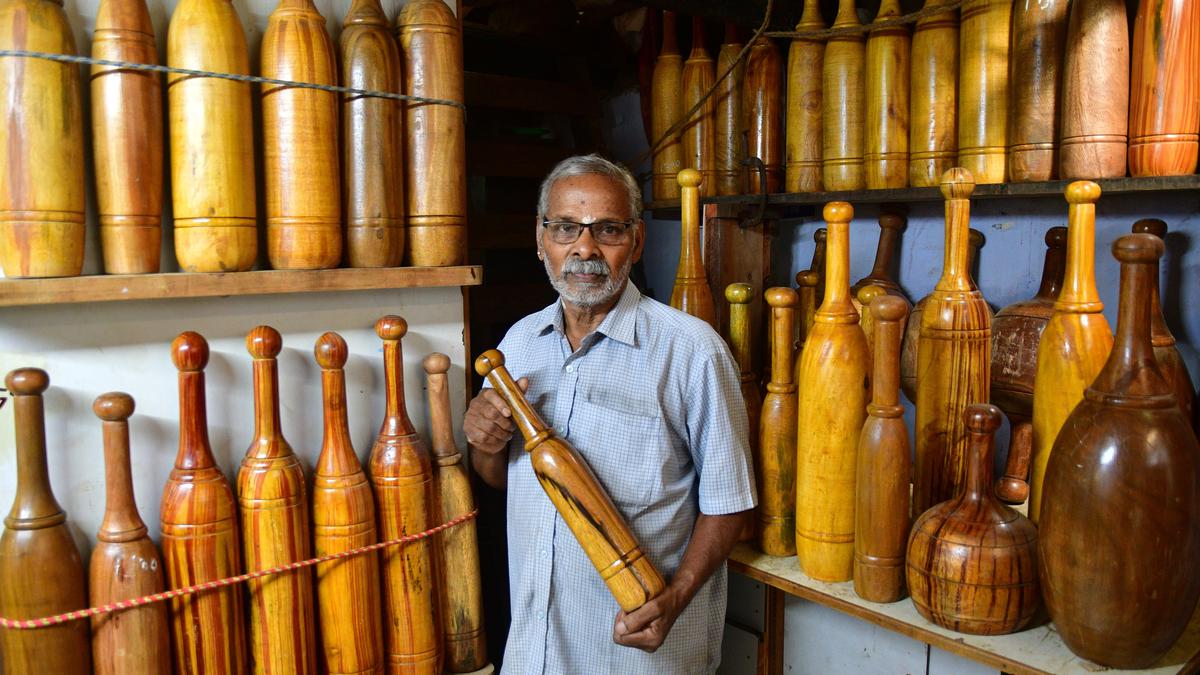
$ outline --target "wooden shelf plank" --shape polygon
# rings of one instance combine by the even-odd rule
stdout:
[[[1157,675],[1177,674],[1188,660],[1200,653],[1200,611],[1195,615],[1181,638],[1154,668],[1142,671],[1125,671],[1104,669],[1073,654],[1062,642],[1053,626],[1048,624],[1004,636],[975,636],[953,632],[930,623],[920,616],[909,598],[889,605],[872,603],[857,597],[850,582],[832,584],[816,581],[801,572],[795,557],[772,557],[759,553],[745,543],[738,543],[730,557],[728,566],[731,570],[793,595],[840,611],[939,648],[1014,675],[1042,675],[1046,673],[1077,675],[1103,670],[1110,673],[1136,672]]]
[[[279,270],[221,273],[177,273],[134,275],[102,275],[44,279],[0,279],[0,306],[36,305],[134,300],[144,300],[379,289],[472,286],[482,284],[481,266],[415,267],[315,270]]]

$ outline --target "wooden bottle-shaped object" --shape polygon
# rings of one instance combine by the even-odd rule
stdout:
[[[681,131],[683,167],[699,170],[702,177],[700,189],[702,196],[716,195],[714,108],[714,100],[710,96],[695,114],[686,122]],[[704,45],[704,20],[694,16],[692,32],[692,49],[683,67],[682,74],[683,107],[685,112],[693,107],[713,86],[715,79],[714,64]]]
[[[375,323],[375,332],[383,342],[386,408],[383,422],[369,459],[369,476],[375,491],[380,540],[386,541],[423,532],[436,524],[431,458],[425,443],[416,432],[408,416],[404,394],[402,339],[407,331],[407,322],[401,317],[388,314]],[[381,554],[383,568],[385,633],[388,673],[441,674],[443,660],[441,631],[437,610],[435,552],[432,540],[422,539],[406,545],[385,549]]]
[[[14,501],[0,534],[0,616],[13,619],[33,619],[85,608],[87,604],[86,579],[80,555],[66,523],[66,515],[53,495],[47,470],[43,393],[49,386],[49,376],[35,367],[12,370],[5,379],[5,386],[12,396],[16,441],[17,474]],[[28,630],[0,629],[0,670],[11,675],[32,675],[36,673],[61,673],[73,675],[87,675],[91,670],[88,622],[74,621],[51,627]]]
[[[1038,348],[1033,403],[1032,425],[1033,456],[1029,479],[1030,497],[1028,515],[1035,523],[1039,521],[1043,479],[1055,440],[1064,422],[1082,398],[1085,390],[1100,372],[1112,346],[1112,336],[1095,283],[1095,234],[1094,229],[1095,205],[1101,194],[1099,186],[1089,181],[1076,181],[1067,186],[1065,193],[1069,204],[1066,263],[1062,289],[1054,306],[1054,313],[1043,331]]]
[[[827,191],[861,190],[866,186],[863,161],[864,147],[865,40],[861,33],[834,35],[826,42],[822,75],[822,112],[823,126],[822,179],[823,189]],[[833,29],[857,28],[861,26],[856,13],[855,0],[839,0],[838,14],[832,25]]]
[[[725,298],[729,305],[729,320],[728,341],[733,355],[739,366],[741,392],[746,405],[751,447],[757,447],[757,442],[762,400],[752,362],[751,302],[754,296],[754,288],[748,284],[734,283],[725,288]]]
[[[867,285],[881,286],[891,294],[905,298],[903,291],[890,272],[897,253],[900,235],[906,225],[906,217],[900,213],[890,210],[885,210],[880,213],[878,220],[880,231],[876,254],[871,272],[851,286],[851,292],[857,294],[860,289]]]
[[[917,22],[912,38],[910,92],[909,185],[913,187],[928,187],[937,185],[944,172],[955,165],[957,154],[957,103],[959,60],[959,13],[954,9],[922,18]],[[947,4],[951,0],[926,0],[925,9]],[[914,323],[910,315],[909,324]]]
[[[395,267],[402,263],[405,236],[404,151],[404,109],[402,101],[342,94],[342,147],[346,260],[350,267]],[[400,94],[404,91],[399,49],[391,34],[386,16],[378,0],[354,0],[346,14],[339,40],[341,83],[347,87]]]
[[[1129,96],[1129,32],[1125,0],[1072,0],[1063,63],[1061,102],[1061,129],[1058,177],[1062,179],[1116,178],[1125,176],[1128,132]]]
[[[797,307],[797,319],[798,347],[802,348],[812,325],[816,309],[819,304],[818,283],[818,274],[810,270],[799,272],[796,277],[798,298]],[[799,352],[797,351],[794,356],[795,363],[793,382],[798,382],[798,370]]]
[[[104,515],[97,534],[97,546],[92,552],[89,569],[89,604],[99,606],[162,592],[165,588],[162,560],[138,512],[131,479],[128,417],[134,412],[134,400],[128,395],[117,391],[98,396],[92,410],[102,420],[106,486]],[[166,603],[157,603],[91,618],[94,672],[98,675],[154,675],[170,672],[170,627]]]
[[[255,433],[243,460],[237,478],[245,569],[251,572],[310,558],[307,496],[302,465],[283,435],[280,420],[277,357],[282,348],[281,334],[269,326],[257,326],[246,335],[245,345],[253,360],[253,385]],[[311,570],[304,568],[248,581],[250,640],[255,673],[316,673]]]
[[[377,543],[374,497],[351,441],[348,422],[344,367],[348,354],[346,343],[337,333],[327,332],[318,339],[313,352],[321,371],[323,399],[323,443],[313,473],[313,501],[312,506],[314,554],[319,557]],[[384,668],[378,553],[371,552],[350,558],[322,563],[316,566],[316,591],[324,663],[331,675],[381,674]]]
[[[715,306],[711,290],[708,284],[702,256],[700,237],[700,225],[699,186],[701,179],[700,173],[693,169],[685,169],[678,174],[681,197],[681,224],[682,230],[680,254],[675,281],[670,301],[670,306],[702,319],[717,329]]]
[[[85,201],[83,119],[78,65],[25,57],[9,57],[0,62],[0,114],[6,123],[0,129],[0,146],[5,148],[4,160],[0,162],[0,267],[6,277],[59,277],[80,275],[83,266]],[[11,0],[0,6],[0,48],[75,55],[75,39],[61,0]]]
[[[856,306],[860,316],[859,324],[867,341],[868,352],[873,358],[874,352],[874,328],[875,320],[872,312],[867,309],[874,300],[888,293],[882,286],[868,284],[857,291],[854,295],[857,302]],[[903,323],[900,330],[903,336]]]
[[[759,158],[764,166],[765,186],[760,180],[759,172],[753,165],[749,169],[748,189],[750,193],[777,192],[781,189],[783,179],[784,145],[783,130],[784,101],[781,101],[783,85],[784,67],[780,53],[769,37],[762,36],[752,45],[746,60],[743,107],[747,133],[746,142],[749,156]]]
[[[743,132],[745,128],[743,101],[744,61],[737,61],[731,73],[719,83],[713,96],[715,100],[714,141],[714,169],[716,173],[715,195],[735,195],[744,191],[745,168],[742,163],[745,153]],[[715,72],[718,77],[734,64],[743,47],[739,38],[736,23],[725,21],[725,38],[717,56]],[[657,200],[658,189],[656,182],[654,195]],[[671,190],[678,190],[673,180]]]
[[[817,303],[813,307],[814,313],[817,306],[824,298],[826,283],[826,268],[827,232],[827,228],[818,228],[814,233],[814,252],[809,269],[818,275],[817,296]]]
[[[865,184],[868,189],[903,188],[908,186],[909,109],[911,67],[910,62],[911,41],[908,26],[901,25],[872,30],[866,42],[865,125],[865,143],[864,156]],[[902,16],[898,0],[882,0],[875,22]]]
[[[1057,156],[1060,113],[1059,104],[1070,0],[1014,0],[1012,7],[1010,39],[1011,79],[1009,87],[1007,157],[1008,180],[1015,182],[1047,181],[1053,178],[1058,160]]]
[[[879,296],[863,309],[873,315],[875,334],[873,359],[872,396],[858,446],[855,513],[854,588],[859,596],[869,601],[885,603],[898,601],[904,594],[904,557],[910,521],[909,482],[911,459],[907,428],[903,419],[903,409],[899,402],[899,351],[908,304],[899,297]]]
[[[407,229],[405,247],[407,264],[415,266],[446,266],[462,264],[466,258],[466,190],[465,111],[461,108],[441,104],[409,102],[406,106],[404,158],[406,162]],[[461,38],[458,19],[442,0],[413,0],[402,8],[396,19],[396,28],[403,54],[405,94],[461,102],[464,98]]]
[[[766,290],[765,301],[771,309],[770,331],[771,359],[771,375],[761,407],[758,451],[755,464],[759,498],[756,534],[759,548],[768,555],[783,556],[795,554],[795,502],[796,454],[798,408],[797,386],[793,378],[792,340],[798,296],[794,290],[786,287],[777,287]]]
[[[104,272],[112,274],[154,273],[159,271],[163,193],[163,136],[162,79],[159,73],[121,69],[109,66],[91,66],[91,114],[94,162]],[[98,7],[92,45],[92,57],[100,59],[159,64],[153,26],[144,0],[104,0]]]
[[[1112,245],[1114,256],[1122,263],[1117,331],[1110,357],[1062,428],[1046,473],[1041,521],[1040,571],[1047,607],[1059,634],[1072,652],[1101,665],[1124,669],[1146,668],[1157,662],[1183,632],[1200,596],[1200,578],[1195,573],[1195,562],[1200,556],[1200,447],[1175,399],[1173,388],[1155,358],[1151,337],[1152,294],[1158,280],[1154,269],[1164,249],[1162,241],[1146,233],[1123,236]]]
[[[1006,178],[1006,154],[1008,121],[1010,22],[1013,0],[967,0],[961,10],[958,134],[958,165],[970,171],[978,184],[1003,183]]]
[[[475,520],[469,520],[437,535],[443,568],[438,590],[444,640],[446,672],[469,673],[482,669],[487,663],[487,652],[483,621],[483,604],[480,567]],[[447,354],[433,353],[424,359],[423,366],[427,376],[432,451],[435,458],[435,489],[439,508],[437,523],[445,523],[471,512],[475,506],[467,467],[455,441],[452,427],[448,373],[451,362]]]
[[[1038,529],[1025,517],[992,495],[994,435],[1001,422],[1001,413],[994,405],[973,403],[962,412],[969,435],[970,454],[966,481],[959,495],[924,512],[914,523],[907,547],[907,578],[910,594],[917,611],[929,621],[958,632],[987,635],[1008,634],[1029,625],[1042,605],[1037,573]]]
[[[675,11],[662,11],[662,46],[655,63],[652,79],[651,120],[651,134],[650,143],[657,143],[671,127],[678,123],[687,109],[683,100],[683,59],[677,44]],[[678,199],[680,195],[676,177],[681,169],[686,168],[683,163],[683,149],[678,129],[670,137],[655,146],[652,160],[653,172],[652,195],[655,200]]]
[[[160,516],[163,556],[170,588],[178,588],[238,575],[241,571],[236,502],[229,483],[213,458],[207,431],[204,372],[209,356],[208,344],[201,335],[190,331],[180,334],[172,343],[172,359],[178,371],[180,440],[176,461],[163,492]],[[246,672],[246,645],[242,586],[236,585],[172,599],[171,616],[175,673],[233,675]]]
[[[990,380],[991,312],[981,293],[971,281],[968,250],[969,198],[975,184],[969,171],[956,167],[943,176],[942,191],[945,200],[945,247],[943,271],[922,312],[916,374],[917,392],[915,432],[916,468],[914,479],[913,512],[919,513],[958,494],[962,489],[966,475],[967,435],[962,414],[969,404],[988,400]]]
[[[1181,409],[1187,419],[1191,419],[1195,402],[1195,391],[1187,369],[1176,346],[1176,340],[1166,322],[1162,307],[1160,284],[1156,282],[1151,293],[1151,339],[1155,355],[1162,373],[1171,385]],[[1160,219],[1150,218],[1135,222],[1132,229],[1133,233],[1149,233],[1165,241],[1167,230],[1167,224]],[[1154,279],[1159,280],[1158,264],[1156,260]]]
[[[1128,156],[1130,176],[1162,176],[1191,174],[1195,172],[1200,151],[1200,11],[1200,3],[1187,0],[1164,0],[1139,3],[1133,34]]]
[[[170,146],[170,157],[175,253],[181,272],[222,272],[250,270],[256,261],[258,237],[256,203],[254,143],[250,84],[223,79],[174,75],[167,76]],[[171,16],[167,42],[167,66],[243,75],[250,75],[246,38],[235,7],[227,0],[180,0]]]
[[[647,557],[627,524],[579,452],[547,426],[526,400],[504,365],[504,355],[497,350],[488,350],[476,359],[475,371],[486,378],[513,412],[513,419],[526,441],[525,448],[539,482],[622,609],[631,612],[657,596],[666,587],[662,576]]]
[[[807,38],[794,38],[789,48],[787,71],[786,132],[786,155],[784,192],[817,192],[822,190],[822,173],[821,164],[823,148],[822,79],[825,45],[823,40]],[[805,0],[802,17],[796,27],[796,31],[818,31],[826,28],[821,16],[819,0]]]
[[[1005,413],[1010,423],[1010,437],[1007,463],[1004,476],[997,481],[996,496],[1009,504],[1022,504],[1028,496],[1027,478],[1032,454],[1032,412],[1038,349],[1042,334],[1054,311],[1054,304],[1060,292],[1065,264],[1067,232],[1066,227],[1052,227],[1045,234],[1046,251],[1040,287],[1034,298],[1009,305],[997,312],[993,321],[991,352],[991,376],[990,391],[991,401]]]
[[[798,385],[800,396],[797,453],[796,517],[796,546],[801,570],[815,579],[832,582],[851,580],[854,545],[855,461],[860,432],[867,412],[870,353],[849,293],[849,225],[854,209],[846,202],[831,202],[823,210],[828,232],[827,274],[825,295],[801,354]]]

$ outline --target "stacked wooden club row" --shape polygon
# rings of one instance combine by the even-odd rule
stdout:
[[[49,384],[47,373],[31,367],[12,371],[5,382],[15,399],[18,464],[17,494],[0,540],[0,617],[32,619],[221,579],[420,533],[474,510],[467,469],[453,439],[447,376],[451,359],[437,352],[425,358],[433,454],[414,430],[405,408],[400,341],[408,328],[402,317],[388,316],[377,321],[376,332],[383,341],[387,411],[365,472],[350,441],[343,368],[349,353],[345,342],[336,332],[322,334],[314,346],[323,389],[324,438],[310,484],[283,434],[279,410],[279,380],[276,359],[283,345],[279,333],[265,325],[251,330],[245,341],[253,360],[255,434],[237,475],[236,495],[214,458],[207,434],[204,370],[209,356],[207,341],[195,332],[181,333],[170,348],[179,379],[180,441],[176,462],[164,489],[161,512],[162,556],[150,538],[132,497],[128,424],[135,402],[125,393],[103,394],[93,408],[102,420],[106,471],[106,508],[87,577],[48,480],[42,396]],[[487,666],[475,525],[469,520],[427,539],[354,556],[250,580],[245,588],[236,585],[97,616],[89,626],[84,620],[30,630],[0,629],[0,668],[6,673],[185,673],[414,673],[475,672]]]
[[[950,0],[925,0],[924,15],[914,24],[862,26],[854,0],[840,0],[831,28],[851,30],[828,37],[795,37],[788,46],[786,67],[777,44],[762,36],[752,47],[743,70],[733,72],[709,105],[685,123],[681,137],[671,136],[653,155],[655,200],[678,198],[672,178],[683,167],[701,170],[703,196],[766,192],[813,192],[934,186],[952,165],[967,168],[979,183],[1018,182],[1134,176],[1169,176],[1195,173],[1200,146],[1200,4],[1183,0],[1139,3],[1133,27],[1131,54],[1125,1],[1119,0],[967,0],[960,8],[936,11]],[[694,22],[691,57],[681,62],[672,13],[663,17],[663,47],[654,71],[651,142],[657,141],[699,99],[700,85],[711,81],[713,68],[703,43],[704,25]],[[818,33],[826,28],[818,0],[806,0],[796,32]],[[901,17],[899,0],[883,0],[874,24]],[[721,56],[740,51],[736,29],[727,25]],[[761,187],[753,158],[747,173],[744,152],[761,161],[765,184]]]
[[[993,313],[969,272],[983,238],[968,228],[972,174],[955,167],[941,177],[945,206],[944,269],[933,291],[912,308],[890,272],[903,216],[884,210],[877,258],[870,274],[852,287],[849,282],[849,203],[828,203],[812,267],[798,276],[800,289],[767,288],[771,335],[770,376],[761,404],[748,366],[750,286],[734,283],[725,292],[731,304],[729,341],[743,370],[743,390],[749,415],[758,417],[754,456],[760,496],[755,541],[766,555],[796,555],[802,572],[823,582],[853,581],[857,594],[873,602],[895,602],[908,594],[923,617],[952,630],[990,635],[1018,631],[1037,620],[1043,602],[1065,643],[1080,656],[1104,665],[1131,669],[1155,663],[1183,632],[1200,598],[1194,563],[1200,553],[1200,445],[1192,423],[1197,395],[1163,317],[1157,271],[1167,225],[1157,219],[1139,221],[1111,247],[1122,268],[1116,336],[1105,321],[1095,281],[1095,210],[1102,191],[1093,181],[1074,181],[1065,190],[1068,226],[1049,229],[1042,282],[1035,297]],[[685,238],[676,291],[683,299],[709,293],[691,236],[699,218],[696,182],[687,169],[681,175]],[[993,437],[1004,413],[1013,425],[1005,476],[993,482]],[[898,391],[906,381],[905,394],[917,406],[910,503],[910,450]],[[813,309],[819,275],[824,280],[823,301]],[[1029,499],[1029,519],[1010,507]],[[793,366],[795,336],[801,340],[798,366]],[[692,314],[697,303],[674,303]]]
[[[462,264],[465,258],[465,117],[460,107],[267,84],[261,86],[267,260],[272,269],[324,269],[338,267],[444,266]],[[6,277],[62,277],[82,273],[85,237],[83,119],[78,66],[38,58],[6,57],[0,61],[1,115],[10,121],[0,133],[6,154],[0,169],[0,267]],[[259,257],[251,83],[172,73],[166,82],[175,260],[184,272],[232,272],[252,269]],[[403,7],[392,30],[378,0],[355,0],[348,9],[337,52],[312,0],[281,0],[268,19],[262,45],[261,75],[268,78],[462,102],[464,89],[457,19],[442,0],[414,0]],[[91,130],[104,272],[118,275],[159,271],[164,185],[163,87],[160,73],[94,65],[91,71]],[[234,5],[222,0],[181,0],[171,18],[165,47],[168,67],[249,76],[246,36]],[[76,48],[62,3],[51,0],[4,0],[0,5],[0,48],[74,55]],[[97,13],[92,57],[157,65],[159,58],[147,7],[142,0],[102,0]]]

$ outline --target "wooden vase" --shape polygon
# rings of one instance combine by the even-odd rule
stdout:
[[[750,193],[772,193],[780,191],[783,178],[783,118],[784,113],[782,97],[784,66],[781,55],[770,38],[762,36],[752,45],[746,60],[743,107],[747,132],[748,155],[760,159],[764,168],[763,179],[752,165],[749,170],[748,187]]]
[[[85,608],[87,604],[86,579],[80,555],[66,522],[66,515],[52,493],[47,464],[43,394],[50,384],[45,371],[35,368],[19,368],[8,373],[4,385],[12,396],[17,468],[14,501],[0,534],[0,616],[13,619],[34,619]],[[89,629],[87,621],[73,621],[55,626],[30,630],[0,629],[0,670],[10,675],[33,675],[37,673],[61,673],[69,675],[86,675],[91,672]]]
[[[91,66],[91,122],[94,164],[104,272],[112,274],[155,273],[159,271],[163,198],[163,134],[162,79],[159,73],[121,69],[109,66]],[[153,28],[145,0],[104,0],[98,6],[92,44],[92,58],[153,64],[159,63]]]
[[[886,603],[898,601],[904,596],[904,562],[910,522],[909,483],[911,464],[908,431],[903,419],[903,409],[899,402],[899,354],[904,321],[908,312],[908,303],[901,298],[880,294],[865,308],[874,318],[872,396],[858,446],[856,477],[854,555],[853,577],[855,593],[868,601]]]
[[[1063,66],[1061,102],[1061,133],[1058,177],[1062,179],[1124,178],[1126,169],[1129,105],[1129,33],[1125,0],[1071,0]]]
[[[1139,3],[1133,31],[1128,157],[1130,176],[1163,176],[1191,174],[1195,172],[1200,151],[1200,21],[1200,4],[1186,0],[1164,0]]]
[[[954,166],[957,155],[957,105],[959,58],[959,10],[953,9],[922,18],[916,24],[911,43],[910,110],[908,184],[913,187],[928,187],[937,185],[944,172]],[[926,0],[924,7],[928,9],[947,4],[950,0]]]
[[[1157,282],[1151,290],[1151,304],[1150,327],[1153,350],[1161,371],[1171,385],[1177,401],[1186,418],[1192,419],[1195,402],[1195,390],[1186,366],[1176,346],[1176,340],[1167,325],[1162,307],[1160,286]],[[1131,229],[1135,233],[1149,233],[1166,242],[1167,224],[1160,219],[1150,218],[1136,221]],[[1157,260],[1154,264],[1154,279],[1159,280]]]
[[[401,101],[372,97],[344,94],[341,99],[342,131],[342,183],[344,187],[345,258],[349,267],[395,267],[402,263],[405,242],[404,107]],[[400,53],[379,0],[354,0],[345,16],[339,41],[341,84],[346,87],[402,94],[404,90]]]
[[[92,410],[102,420],[105,463],[105,510],[97,535],[97,547],[92,551],[89,568],[89,605],[98,606],[164,592],[165,586],[162,559],[137,510],[131,478],[128,417],[134,412],[134,400],[128,395],[117,391],[98,396]],[[170,647],[170,627],[166,603],[155,604],[98,616],[91,619],[94,673],[98,675],[156,675],[171,672]]]
[[[658,143],[670,129],[681,120],[686,110],[683,97],[683,58],[679,51],[676,32],[676,17],[674,11],[662,11],[662,45],[653,70],[651,96],[651,144]],[[677,130],[655,147],[652,157],[653,176],[652,195],[655,200],[667,200],[680,198],[676,176],[683,168],[683,147]]]
[[[1108,357],[1112,344],[1112,336],[1095,283],[1094,233],[1095,205],[1101,194],[1099,186],[1089,181],[1076,181],[1067,186],[1065,193],[1069,205],[1067,250],[1063,285],[1054,307],[1054,313],[1043,331],[1038,350],[1033,402],[1032,429],[1033,456],[1029,482],[1030,495],[1028,513],[1031,520],[1039,522],[1043,479],[1050,456],[1060,429],[1071,412],[1082,399],[1084,391],[1097,376]]]
[[[255,182],[255,167],[250,84],[222,79],[171,74],[167,77],[172,203],[176,260],[182,272],[225,272],[250,270],[256,261],[258,239]],[[180,0],[171,17],[167,41],[167,66],[242,75],[250,75],[246,38],[236,10],[229,0]]]
[[[1058,163],[1058,136],[1060,129],[1060,95],[1070,0],[1016,0],[1012,5],[1010,40],[1010,67],[1007,163],[1008,180],[1014,182],[1047,181],[1055,177],[1055,170]]]
[[[678,174],[681,197],[681,225],[682,229],[680,255],[675,281],[670,301],[670,306],[702,319],[717,329],[715,305],[704,267],[700,238],[700,225],[699,186],[701,179],[700,173],[693,169],[685,169]]]
[[[716,194],[714,106],[715,101],[710,96],[700,108],[682,127],[681,136],[683,163],[684,168],[693,168],[701,172],[702,179],[700,187],[702,197]],[[692,49],[683,67],[682,76],[683,108],[690,111],[712,87],[715,81],[714,64],[704,45],[704,20],[694,16],[692,32]]]
[[[823,147],[822,92],[822,77],[825,47],[824,40],[805,38],[794,38],[789,48],[787,70],[786,131],[786,156],[784,186],[784,192],[817,192],[822,190],[821,164]],[[796,31],[818,31],[826,28],[820,13],[820,0],[805,0],[802,17],[796,27]]]
[[[1146,233],[1123,236],[1113,244],[1113,253],[1122,265],[1116,338],[1109,358],[1061,429],[1045,475],[1044,502],[1041,514],[1040,574],[1050,615],[1063,641],[1076,654],[1102,665],[1122,669],[1146,668],[1157,662],[1183,632],[1200,597],[1200,578],[1195,573],[1195,562],[1200,556],[1200,447],[1177,403],[1171,385],[1155,358],[1151,337],[1152,294],[1157,282],[1155,266],[1163,251],[1162,241]]]
[[[900,25],[871,30],[866,42],[865,113],[865,146],[863,159],[866,189],[904,188],[908,186],[910,86],[911,66],[910,62],[911,42],[908,26]],[[898,18],[901,14],[899,0],[883,0],[874,22]]]
[[[463,264],[466,259],[466,191],[465,110],[442,104],[409,102],[406,106],[404,158],[406,162],[407,231],[405,241],[405,261],[412,266],[446,266]],[[396,29],[403,54],[405,94],[460,102],[464,99],[462,53],[459,20],[442,0],[414,0],[404,5],[396,19]]]
[[[28,57],[9,57],[0,62],[0,114],[6,122],[0,130],[0,146],[5,148],[4,162],[0,162],[0,268],[7,277],[59,277],[80,275],[83,267],[85,206],[83,119],[78,65]],[[26,50],[69,55],[76,54],[74,36],[61,0],[9,0],[0,5],[0,49]]]
[[[715,72],[719,76],[735,64],[729,75],[719,82],[713,97],[715,101],[714,140],[714,170],[716,174],[715,195],[735,195],[744,192],[745,170],[743,163],[745,152],[743,133],[745,126],[745,116],[743,108],[743,94],[745,62],[736,60],[743,47],[736,24],[726,20],[724,39],[717,56]],[[672,181],[671,189],[677,194],[677,185]],[[659,194],[656,186],[654,194]]]
[[[865,40],[861,33],[834,35],[826,42],[822,73],[822,116],[823,124],[822,147],[822,189],[829,191],[861,190],[866,186],[863,161],[864,141]],[[855,28],[861,26],[855,10],[855,0],[839,0],[838,11],[832,29]]]
[[[825,295],[802,351],[798,389],[800,393],[798,426],[796,498],[796,546],[801,570],[817,580],[832,582],[851,580],[854,545],[855,461],[860,432],[866,417],[870,354],[849,294],[849,225],[854,209],[845,201],[826,204],[823,213],[828,233]]]
[[[1006,177],[1006,155],[1008,118],[1010,23],[1013,0],[967,0],[961,10],[959,91],[958,96],[958,150],[957,165],[970,171],[978,184],[1003,183]]]
[[[875,285],[884,288],[888,293],[907,299],[891,272],[899,247],[900,236],[908,222],[904,215],[893,210],[882,210],[878,218],[880,232],[874,262],[870,273],[851,285],[851,292],[857,294],[866,285]]]
[[[995,635],[1017,632],[1031,623],[1042,605],[1037,573],[1038,555],[1038,531],[1031,521],[992,496],[994,434],[1001,424],[1001,413],[994,405],[977,403],[969,405],[962,415],[971,440],[967,479],[959,496],[925,511],[914,523],[907,547],[907,580],[913,603],[923,617],[947,629],[970,634]]]
[[[798,294],[787,286],[767,289],[764,298],[771,310],[770,330],[771,360],[770,378],[763,398],[760,418],[758,451],[755,464],[759,498],[756,533],[758,546],[767,555],[782,556],[795,555],[795,502],[796,452],[798,407],[797,386],[793,379],[792,340]]]

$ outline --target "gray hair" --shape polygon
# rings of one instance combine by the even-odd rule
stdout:
[[[608,177],[617,182],[627,194],[631,219],[636,223],[640,220],[643,206],[641,191],[634,177],[626,167],[593,153],[588,155],[580,155],[569,157],[559,162],[541,183],[538,201],[538,218],[544,217],[548,209],[550,192],[554,184],[560,179],[577,176],[594,174]]]

